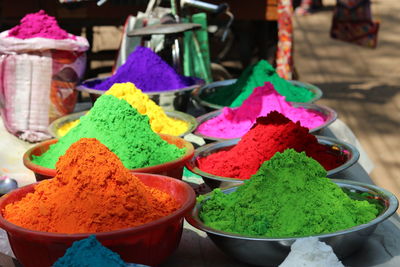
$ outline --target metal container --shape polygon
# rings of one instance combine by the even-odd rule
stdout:
[[[186,111],[190,96],[191,91],[200,87],[205,84],[199,81],[199,83],[188,87],[157,92],[142,92],[148,95],[155,102],[166,110],[171,110]],[[102,82],[109,77],[104,77],[102,78],[96,78],[88,79],[84,81],[79,85],[75,88],[79,91],[88,93],[90,97],[93,104],[97,98],[101,95],[107,91],[97,90],[92,88],[89,86],[94,86]]]
[[[48,131],[52,136],[56,138],[62,137],[58,135],[58,129],[62,127],[66,123],[74,121],[78,119],[82,116],[86,114],[88,111],[83,111],[81,112],[73,113],[62,117],[58,119],[53,121],[48,127]],[[165,112],[167,116],[172,118],[177,119],[184,121],[188,123],[188,127],[187,131],[178,136],[182,137],[188,134],[193,132],[197,127],[197,123],[196,119],[192,116],[188,114],[182,112],[176,111],[165,111]]]
[[[293,103],[291,104],[295,107],[302,107],[306,109],[315,111],[321,113],[325,118],[325,122],[319,126],[312,129],[310,129],[310,133],[314,134],[318,134],[321,130],[327,127],[334,122],[337,118],[337,114],[335,110],[326,106],[317,104],[309,103]],[[203,123],[218,116],[222,113],[222,110],[217,110],[205,114],[196,118],[197,122],[199,126]],[[221,141],[226,140],[231,140],[227,139],[210,136],[205,135],[200,133],[197,128],[194,133],[194,134],[203,138],[207,142]]]
[[[231,79],[229,80],[219,81],[207,84],[207,85],[198,88],[192,91],[192,96],[195,101],[200,105],[204,107],[209,111],[220,109],[222,109],[224,106],[212,103],[205,100],[204,101],[204,97],[208,95],[212,95],[213,93],[219,89],[232,84],[238,80],[236,79]],[[316,101],[321,98],[323,94],[322,90],[314,85],[308,83],[292,80],[287,81],[293,84],[293,85],[305,88],[314,93],[314,97],[307,103],[312,103]]]
[[[75,121],[79,119],[87,113],[89,111],[83,111],[75,113],[74,113],[67,115],[61,117],[53,121],[48,127],[48,131],[52,136],[56,138],[60,138],[61,137],[58,133],[58,129],[59,129],[64,125],[67,123]]]
[[[246,236],[225,232],[211,228],[203,224],[198,215],[202,205],[201,202],[197,204],[190,214],[186,216],[186,220],[194,227],[207,233],[211,240],[226,254],[240,261],[250,264],[262,266],[279,265],[286,257],[290,251],[290,246],[300,237],[274,238],[269,238]],[[398,206],[398,201],[394,195],[386,190],[376,186],[352,181],[331,180],[343,189],[345,188],[353,192],[361,193],[366,192],[375,196],[385,208],[376,218],[368,223],[357,226],[332,233],[313,235],[321,241],[326,243],[332,247],[339,259],[342,259],[350,255],[360,248],[374,231],[377,226],[394,214]],[[223,193],[228,194],[233,192],[239,187],[236,186],[222,190]]]
[[[229,140],[211,143],[196,149],[194,156],[191,160],[186,163],[186,167],[192,172],[202,177],[205,183],[211,188],[220,188],[232,186],[243,183],[243,180],[235,178],[223,177],[215,175],[202,171],[198,166],[198,158],[205,157],[211,154],[224,150],[229,150],[238,143],[241,139],[233,139]],[[334,169],[327,171],[327,176],[330,177],[344,171],[353,165],[358,161],[360,155],[358,150],[352,145],[337,139],[327,137],[323,136],[317,136],[318,141],[319,143],[330,147],[334,150],[346,156],[347,160],[344,164]]]

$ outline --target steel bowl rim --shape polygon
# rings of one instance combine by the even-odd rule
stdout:
[[[149,92],[141,91],[144,93],[150,96],[163,94],[166,93],[177,93],[182,92],[191,91],[204,85],[206,83],[203,81],[199,80],[196,84],[186,87],[183,88],[173,89],[165,91],[155,91]],[[82,84],[88,82],[89,82],[97,80],[104,80],[112,76],[106,76],[108,77],[97,78],[93,78],[87,79],[83,81],[78,85],[76,86],[76,90],[89,93],[91,94],[100,95],[104,94],[107,90],[103,91],[90,88]]]
[[[76,118],[71,120],[64,123],[63,124],[74,121],[85,115],[89,110],[85,110],[87,111],[82,111],[69,114],[61,117],[57,119],[50,123],[47,129],[50,134],[55,138],[60,138],[60,136],[58,136],[56,126],[57,124],[62,122],[67,119],[66,118],[66,117],[71,118],[76,116]]]
[[[193,133],[198,126],[198,123],[195,117],[189,114],[179,111],[174,110],[172,111],[164,111],[168,117],[184,121],[189,125],[188,129],[183,133],[178,136],[182,137],[188,134]]]
[[[241,138],[235,138],[237,139],[232,139],[210,143],[195,149],[195,152],[193,157],[186,164],[186,168],[190,171],[202,177],[207,177],[207,179],[211,179],[220,181],[225,182],[229,182],[242,183],[246,180],[242,180],[237,178],[232,178],[219,176],[204,172],[199,168],[197,166],[196,161],[200,153],[208,149],[209,148],[221,143],[228,143],[228,145],[224,147],[229,147],[234,145],[241,140],[239,139]]]
[[[325,122],[319,126],[311,129],[309,129],[310,133],[315,133],[325,128],[326,128],[334,122],[335,122],[338,116],[337,112],[333,109],[327,106],[313,103],[307,103],[291,102],[292,105],[296,107],[302,107],[309,110],[316,111],[322,113],[320,110],[323,110],[323,115],[327,114]],[[198,127],[205,122],[216,117],[222,113],[222,109],[218,109],[207,113],[200,116],[196,117],[197,125],[196,129],[194,130],[194,134],[204,139],[215,141],[223,141],[227,140],[236,139],[237,138],[222,138],[205,135],[198,131]]]
[[[382,196],[388,201],[388,205],[386,206],[384,211],[375,218],[369,222],[346,229],[334,232],[315,235],[311,235],[312,237],[321,238],[327,238],[351,233],[368,228],[368,227],[376,225],[386,220],[396,212],[399,204],[398,200],[394,194],[387,190],[378,186],[349,180],[330,179],[335,183],[342,188],[347,186],[353,188],[360,187],[370,191],[374,191],[377,195]],[[190,213],[185,216],[186,221],[194,227],[209,234],[235,239],[254,241],[294,241],[301,238],[309,237],[310,236],[288,237],[282,237],[278,238],[264,237],[248,236],[226,232],[206,226],[198,217],[199,209],[202,205],[201,203],[197,203]],[[240,186],[240,184],[221,189],[222,192],[234,189]],[[211,193],[203,195],[208,199]]]
[[[236,82],[238,80],[236,79],[227,79],[229,80],[218,81],[206,84],[200,87],[196,90],[192,90],[192,96],[196,102],[203,106],[214,109],[220,109],[224,107],[220,105],[216,104],[203,100],[200,96],[203,91],[210,88],[226,86],[230,85]],[[297,86],[299,86],[303,87],[307,89],[311,89],[312,92],[315,93],[314,97],[306,103],[312,103],[322,98],[323,94],[323,91],[318,87],[310,83],[293,80],[287,80],[291,83]]]
[[[360,157],[360,153],[358,149],[353,145],[344,141],[335,138],[323,136],[318,136],[317,134],[316,138],[317,137],[318,141],[326,141],[334,143],[338,143],[342,146],[346,148],[347,150],[351,151],[351,155],[350,159],[345,162],[345,163],[341,165],[336,168],[327,171],[327,175],[328,177],[345,170],[349,168],[355,164],[359,159]]]
[[[224,106],[219,105],[203,100],[200,96],[203,90],[210,88],[218,87],[223,86],[227,86],[232,84],[236,82],[238,80],[236,79],[227,79],[229,80],[218,81],[206,84],[196,90],[192,91],[192,96],[195,100],[197,102],[201,105],[207,107],[214,109],[222,109]]]
[[[178,137],[182,137],[193,132],[198,126],[198,123],[196,119],[192,115],[182,112],[174,110],[172,111],[165,111],[164,109],[164,111],[168,117],[184,121],[189,124],[188,125],[188,129],[183,133],[178,136]],[[48,132],[55,138],[62,138],[57,133],[56,125],[61,122],[65,120],[67,120],[67,122],[73,121],[74,120],[72,120],[68,121],[66,117],[70,118],[75,117],[77,118],[73,119],[75,120],[79,119],[82,116],[86,114],[89,110],[85,110],[87,111],[83,111],[69,114],[61,117],[57,119],[50,123],[48,127]]]
[[[191,160],[186,163],[186,167],[192,172],[205,178],[219,181],[224,182],[242,183],[248,179],[243,179],[224,177],[211,174],[203,171],[197,167],[196,161],[200,153],[206,150],[210,147],[217,146],[218,144],[227,143],[223,148],[224,148],[236,145],[240,140],[239,138],[215,142],[202,146],[196,149],[194,155]],[[326,141],[335,144],[337,143],[351,151],[351,155],[350,159],[340,166],[331,170],[327,171],[327,177],[331,176],[344,170],[349,168],[357,162],[360,156],[358,149],[354,146],[346,142],[334,138],[323,136],[317,136],[316,137],[319,143],[326,144],[322,142]]]

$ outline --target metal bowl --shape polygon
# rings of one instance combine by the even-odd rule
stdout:
[[[200,79],[197,84],[188,87],[168,90],[169,91],[151,92],[142,92],[147,94],[152,100],[165,109],[172,110],[186,111],[190,96],[190,92],[195,89],[200,87],[205,84]],[[102,82],[109,77],[104,77],[102,78],[93,78],[85,80],[79,85],[75,88],[79,91],[88,93],[90,97],[93,104],[97,98],[101,95],[107,91],[97,90],[88,86],[92,85],[93,86]],[[90,85],[84,85],[84,83],[88,84]]]
[[[224,177],[215,175],[202,171],[198,166],[198,158],[205,157],[211,154],[218,152],[222,150],[229,150],[238,143],[241,139],[230,139],[232,140],[221,141],[208,144],[204,146],[200,147],[195,150],[194,156],[191,160],[186,163],[186,167],[192,172],[202,177],[205,183],[211,188],[220,188],[232,186],[243,183],[244,180],[239,179],[235,178]],[[344,171],[353,165],[358,161],[360,154],[356,147],[352,145],[342,141],[336,139],[323,136],[316,136],[319,143],[328,146],[342,154],[346,156],[347,160],[344,164],[334,169],[327,171],[327,176],[330,177]]]
[[[59,118],[59,119],[53,121],[48,127],[48,131],[52,136],[56,138],[60,138],[61,137],[58,133],[58,129],[68,122],[70,122],[74,121],[78,119],[87,113],[89,111],[83,111],[81,112],[73,113]],[[197,123],[196,119],[192,116],[188,114],[182,112],[176,111],[165,111],[165,112],[167,116],[172,118],[177,119],[184,121],[188,123],[188,127],[187,131],[178,136],[181,137],[193,132],[197,127]]]
[[[295,107],[302,107],[306,109],[315,111],[323,114],[325,118],[325,122],[319,126],[314,128],[310,129],[310,133],[314,134],[318,134],[321,130],[325,128],[334,122],[337,118],[337,112],[331,108],[326,106],[317,104],[309,103],[293,103],[291,104]],[[222,113],[222,109],[214,111],[205,114],[196,118],[198,125],[200,125],[205,122],[218,116]],[[231,140],[229,139],[221,138],[205,135],[200,133],[196,127],[194,134],[203,138],[207,142],[221,141],[226,140]]]
[[[48,127],[48,131],[52,136],[56,138],[60,138],[61,137],[58,133],[58,129],[59,129],[64,125],[67,123],[80,119],[80,117],[84,116],[88,111],[83,111],[75,113],[74,113],[67,115],[61,117],[53,121]]]
[[[198,88],[192,91],[192,96],[195,101],[200,105],[205,107],[209,111],[213,110],[222,109],[224,106],[209,102],[203,99],[205,95],[210,95],[219,89],[232,84],[238,80],[236,79],[231,79],[229,80],[219,81],[207,84],[207,85]],[[323,94],[322,90],[314,85],[304,82],[292,80],[287,81],[293,84],[293,85],[305,88],[314,93],[314,97],[306,103],[312,103],[320,99]]]
[[[214,229],[207,226],[201,221],[198,215],[202,205],[201,202],[197,204],[191,213],[186,216],[186,220],[194,227],[207,233],[211,240],[225,253],[232,257],[249,264],[264,266],[273,265],[277,266],[284,260],[290,251],[290,246],[300,237],[276,238],[272,238],[245,236],[237,234],[229,233]],[[378,224],[384,221],[394,214],[398,206],[398,201],[394,195],[386,190],[376,186],[352,181],[333,180],[339,187],[348,189],[348,191],[361,193],[366,192],[375,196],[385,208],[381,212],[378,217],[368,223],[357,226],[332,233],[313,235],[315,237],[331,246],[340,260],[352,254],[364,244],[367,239],[374,231]],[[222,190],[223,193],[228,194],[235,191],[239,186],[237,186],[226,189]]]

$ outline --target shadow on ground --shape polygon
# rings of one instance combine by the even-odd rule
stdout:
[[[331,83],[315,83],[315,85],[322,89],[324,94],[324,98],[329,99],[340,100],[353,101],[363,103],[369,103],[384,104],[392,100],[392,99],[396,94],[400,93],[400,86],[393,86],[381,84],[382,85],[374,85],[370,87],[366,88],[365,83],[349,82],[333,82]]]

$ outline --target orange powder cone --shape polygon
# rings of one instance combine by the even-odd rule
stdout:
[[[148,187],[126,169],[118,157],[96,139],[92,138],[82,138],[68,149],[65,155],[60,157],[56,165],[57,175],[52,179],[43,181],[35,186],[35,191],[27,195],[18,202],[7,205],[3,213],[4,217],[9,221],[17,225],[33,230],[61,233],[91,233],[108,231],[137,226],[165,216],[179,208],[177,203],[167,194],[156,189]]]

